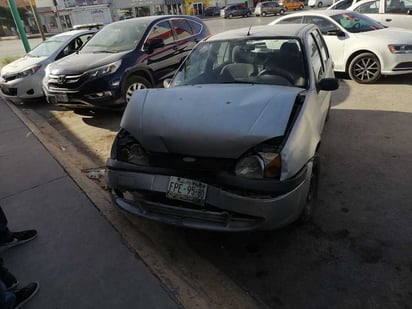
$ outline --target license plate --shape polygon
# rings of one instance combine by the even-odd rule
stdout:
[[[166,192],[166,197],[183,201],[190,202],[194,204],[200,205],[204,205],[207,189],[207,184],[189,179],[178,177],[171,176],[169,180],[168,189],[167,194]]]
[[[67,94],[56,94],[55,97],[55,101],[57,102],[61,102],[63,103],[68,102],[68,98]]]

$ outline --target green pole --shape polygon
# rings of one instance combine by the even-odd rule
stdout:
[[[18,33],[19,33],[26,52],[27,53],[31,50],[25,31],[21,20],[15,3],[14,0],[8,0],[8,3],[11,10],[12,15],[16,25]]]

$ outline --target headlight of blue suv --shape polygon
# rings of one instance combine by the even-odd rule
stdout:
[[[41,65],[37,65],[32,67],[31,67],[17,74],[17,78],[23,78],[32,75],[38,71],[41,67]]]
[[[92,78],[100,77],[101,76],[112,73],[116,72],[118,68],[119,68],[121,64],[121,60],[119,60],[117,61],[104,66],[88,71],[88,75]]]
[[[388,44],[389,51],[394,54],[407,54],[412,53],[412,45],[404,44],[390,44],[389,46]]]

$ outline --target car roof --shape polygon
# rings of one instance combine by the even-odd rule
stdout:
[[[374,0],[360,0],[362,1],[358,1],[351,4],[351,5],[348,9],[356,6],[356,7],[362,4],[367,3],[372,1],[376,1]]]
[[[322,10],[312,10],[296,12],[293,13],[285,16],[283,16],[280,18],[278,19],[282,19],[286,17],[301,16],[311,15],[314,16],[333,16],[337,14],[348,13],[349,13],[348,10],[330,10],[324,9]],[[370,0],[366,0],[368,1]]]
[[[90,29],[92,30],[86,29],[82,29],[80,30],[72,30],[60,33],[53,36],[51,37],[53,38],[69,36],[73,36],[90,33],[94,33],[98,31],[97,29]]]
[[[309,24],[278,24],[276,25],[269,25],[255,26],[247,27],[239,29],[231,30],[216,34],[208,38],[207,41],[230,40],[235,39],[259,37],[301,37],[303,33],[316,26]]]
[[[132,18],[114,22],[110,24],[119,23],[140,23],[145,24],[150,23],[156,21],[182,18],[194,20],[199,21],[200,19],[196,17],[192,16],[184,15],[155,15],[151,16],[147,16]]]

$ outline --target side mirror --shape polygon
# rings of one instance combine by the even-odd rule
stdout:
[[[164,41],[163,39],[159,38],[154,38],[146,47],[147,51],[150,53],[152,53],[155,49],[160,48],[164,46],[165,46]]]
[[[341,30],[337,29],[335,29],[331,30],[325,31],[327,32],[323,34],[330,35],[334,35],[340,37],[345,37],[345,33]]]
[[[332,91],[338,89],[339,85],[339,80],[336,78],[324,78],[320,80],[318,84],[318,90],[328,91]]]
[[[166,78],[168,79],[163,80],[163,87],[165,88],[169,88],[170,84],[172,80],[171,78]]]

